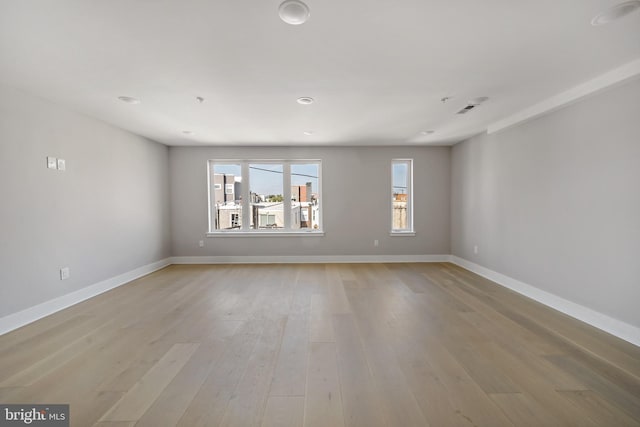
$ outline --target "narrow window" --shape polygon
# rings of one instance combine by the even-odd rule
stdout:
[[[412,159],[392,159],[391,207],[392,213],[391,217],[392,219],[391,229],[392,233],[413,232],[413,210],[412,206],[413,202],[412,183]]]

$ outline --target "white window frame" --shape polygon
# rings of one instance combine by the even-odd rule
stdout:
[[[414,217],[414,212],[413,208],[414,204],[413,183],[413,159],[407,158],[400,158],[396,159],[392,159],[390,165],[391,165],[390,176],[390,195],[392,196],[390,206],[390,236],[415,236],[414,223],[413,219]],[[393,224],[393,195],[394,191],[393,184],[393,168],[394,164],[406,164],[408,168],[407,196],[408,200],[407,205],[407,228],[403,229],[394,229]]]
[[[207,161],[208,221],[208,228],[207,237],[230,237],[235,236],[239,237],[256,236],[324,236],[323,221],[323,213],[324,201],[322,195],[322,161],[318,159],[297,159],[293,160],[277,159],[211,159]],[[251,186],[249,174],[249,164],[278,164],[283,166],[283,211],[284,229],[250,229],[250,215],[245,214],[250,211],[250,190]],[[214,165],[225,164],[240,165],[242,179],[241,194],[235,197],[241,196],[242,218],[241,230],[214,230],[212,219],[213,210],[211,184]],[[292,209],[291,192],[291,166],[297,164],[318,164],[318,186],[317,191],[320,202],[318,213],[319,214],[318,229],[291,229],[291,215],[285,213],[290,213]]]

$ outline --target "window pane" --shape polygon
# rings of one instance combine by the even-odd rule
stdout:
[[[251,213],[250,226],[251,229],[284,229],[284,215],[283,202],[284,198],[283,183],[283,164],[249,164],[250,206]]]
[[[320,168],[318,163],[310,163],[306,164],[291,164],[291,229],[312,229],[316,230],[320,228],[320,207],[319,176]]]
[[[410,163],[406,161],[394,161],[392,164],[392,230],[409,230],[411,226],[409,213],[410,203]]]
[[[213,164],[210,178],[212,182],[210,186],[211,192],[210,198],[212,205],[211,210],[212,214],[211,223],[212,230],[240,230],[242,222],[242,205],[241,201],[242,185],[241,164]]]

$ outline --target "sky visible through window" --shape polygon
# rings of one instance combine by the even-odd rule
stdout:
[[[282,164],[250,164],[251,182],[251,190],[259,194],[270,195],[282,194]],[[318,184],[319,164],[291,164],[291,186],[305,185],[308,181],[312,183],[312,192],[318,192]],[[241,176],[241,168],[239,164],[214,164],[214,173],[231,174],[237,176]]]
[[[393,183],[392,181],[393,190],[392,188],[394,194],[398,193],[401,194],[407,193],[408,171],[408,165],[405,163],[393,163]]]
[[[215,164],[214,167],[214,173],[227,174],[235,175],[236,176],[240,176],[241,174],[241,168],[239,164]]]
[[[249,164],[250,190],[253,193],[265,195],[283,195],[283,164]]]

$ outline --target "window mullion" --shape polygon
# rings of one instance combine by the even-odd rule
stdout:
[[[250,229],[251,208],[250,204],[250,200],[249,193],[250,195],[249,168],[249,164],[246,160],[241,163],[241,172],[242,180],[241,190],[242,221],[242,225],[241,230],[246,231]]]
[[[283,209],[284,231],[291,231],[291,171],[291,166],[289,162],[283,162],[283,199]]]

